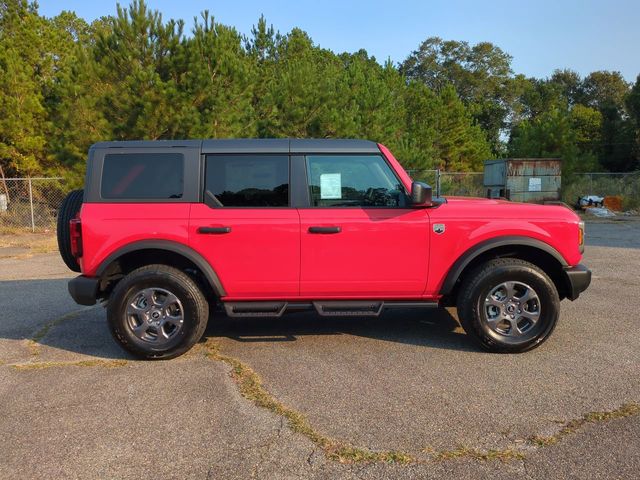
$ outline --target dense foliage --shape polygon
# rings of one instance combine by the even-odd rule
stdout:
[[[77,183],[82,177],[87,149],[94,142],[107,139],[213,138],[236,137],[342,137],[367,138],[387,144],[408,168],[440,168],[457,171],[480,170],[484,159],[499,156],[562,156],[566,172],[598,169],[631,170],[639,167],[640,79],[630,86],[618,72],[596,71],[584,78],[569,70],[558,70],[548,79],[527,78],[512,71],[510,56],[491,43],[478,44],[429,38],[401,64],[379,63],[365,51],[337,54],[314,44],[308,34],[298,28],[281,35],[261,17],[247,38],[231,27],[220,24],[205,11],[188,33],[182,21],[166,20],[140,0],[90,24],[68,11],[50,19],[39,15],[36,4],[23,0],[0,0],[0,163],[7,175],[64,174]]]

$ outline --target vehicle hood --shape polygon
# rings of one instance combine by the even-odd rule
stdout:
[[[476,217],[481,216],[488,218],[508,218],[528,220],[535,219],[564,220],[562,221],[576,222],[580,220],[578,216],[572,209],[565,205],[545,205],[529,203],[513,202],[508,200],[498,199],[490,199],[475,197],[464,197],[446,196],[447,206],[450,210]]]

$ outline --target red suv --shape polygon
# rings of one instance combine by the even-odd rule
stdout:
[[[144,358],[172,358],[185,352],[202,337],[212,306],[219,303],[230,317],[278,317],[289,311],[314,308],[320,316],[377,316],[386,308],[456,305],[462,326],[483,348],[496,352],[522,352],[538,346],[550,335],[558,319],[560,299],[574,299],[589,286],[591,272],[580,264],[584,242],[584,225],[569,208],[473,198],[432,198],[430,186],[412,180],[385,146],[362,140],[249,139],[239,140],[105,142],[93,145],[89,152],[85,189],[71,192],[60,209],[58,232],[60,251],[68,267],[83,274],[69,282],[69,291],[76,302],[87,306],[104,299],[111,332],[125,349]]]

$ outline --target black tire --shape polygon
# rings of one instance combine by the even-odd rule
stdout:
[[[164,265],[149,265],[134,270],[117,283],[110,297],[107,308],[107,318],[112,335],[124,349],[138,357],[145,359],[169,359],[181,355],[190,349],[202,337],[208,321],[209,305],[202,292],[194,280],[185,273],[175,268]],[[128,310],[139,296],[140,292],[146,292],[150,290],[171,292],[180,303],[180,309],[183,319],[178,330],[173,333],[163,344],[156,343],[159,337],[156,331],[156,339],[153,338],[154,328],[150,313],[129,314]],[[138,334],[134,333],[134,327],[140,322]],[[163,309],[159,307],[161,317],[160,321],[164,321]],[[142,325],[144,316],[151,323]],[[140,329],[146,329],[141,334]]]
[[[486,350],[497,353],[518,353],[527,351],[537,347],[547,339],[556,326],[559,314],[560,302],[556,287],[549,277],[537,266],[523,260],[506,258],[488,261],[477,268],[463,280],[458,296],[457,307],[459,320],[466,333]],[[493,302],[508,290],[501,285],[509,285],[516,294],[510,297],[506,296],[497,303],[502,307],[495,306]],[[518,301],[525,298],[526,286],[531,289],[537,299]],[[535,318],[537,312],[537,320],[534,321],[527,317]]]
[[[57,222],[57,239],[59,251],[62,258],[67,267],[73,271],[80,273],[81,269],[77,259],[71,254],[70,229],[69,221],[76,217],[83,203],[83,190],[74,190],[69,193],[63,201],[58,211]]]

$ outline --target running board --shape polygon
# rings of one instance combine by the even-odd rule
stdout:
[[[318,301],[313,303],[313,305],[319,315],[324,316],[371,316],[375,317],[379,316],[384,305],[384,301]]]
[[[250,317],[276,318],[280,317],[286,312],[315,310],[320,316],[327,317],[360,317],[364,316],[377,317],[386,309],[395,308],[438,308],[438,301],[413,301],[353,300],[345,301],[325,301],[303,302],[269,301],[223,302],[227,316],[235,318]]]
[[[287,302],[229,302],[224,304],[226,312],[229,317],[267,317],[276,318],[282,316],[287,306]]]

